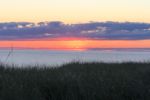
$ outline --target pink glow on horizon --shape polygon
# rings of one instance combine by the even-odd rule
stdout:
[[[12,45],[15,48],[20,48],[25,49],[23,48],[39,49],[43,49],[60,50],[74,50],[76,49],[83,50],[97,48],[150,48],[150,40],[94,40],[82,38],[55,38],[57,39],[36,40],[26,40],[6,41],[0,41],[0,48],[10,48]]]

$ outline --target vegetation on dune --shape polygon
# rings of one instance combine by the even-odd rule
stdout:
[[[110,64],[100,63],[71,63],[55,68],[51,68],[45,67],[41,68],[34,66],[36,67],[28,68],[30,67],[22,68],[13,68],[6,65],[0,65],[0,100],[149,100],[150,98],[150,63],[114,63]]]

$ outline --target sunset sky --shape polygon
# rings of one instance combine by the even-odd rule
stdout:
[[[104,48],[150,48],[150,10],[149,12],[150,6],[150,0],[0,0],[0,48],[10,48],[13,44],[14,48],[17,48],[50,49],[81,49]]]
[[[52,21],[57,20],[62,21],[66,23],[74,23],[92,21],[127,21],[150,22],[150,10],[149,12],[150,6],[150,0],[0,0],[0,20],[4,22],[13,21],[28,21],[32,22],[47,21]]]

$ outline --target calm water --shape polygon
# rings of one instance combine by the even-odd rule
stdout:
[[[60,51],[42,50],[14,50],[9,57],[7,57],[9,53],[10,50],[6,50],[2,49],[4,50],[0,50],[0,61],[4,63],[14,64],[23,65],[41,64],[54,65],[58,65],[71,62],[74,61],[92,62],[129,62],[127,61],[137,62],[150,61],[150,50],[98,50],[80,51]]]

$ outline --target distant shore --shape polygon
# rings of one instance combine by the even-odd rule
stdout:
[[[14,65],[12,66],[0,64],[0,100],[150,100],[150,63],[109,63],[110,64],[104,63],[81,63],[75,62],[77,63],[71,63],[63,65],[59,67],[39,66],[28,66],[24,68],[19,68]]]

